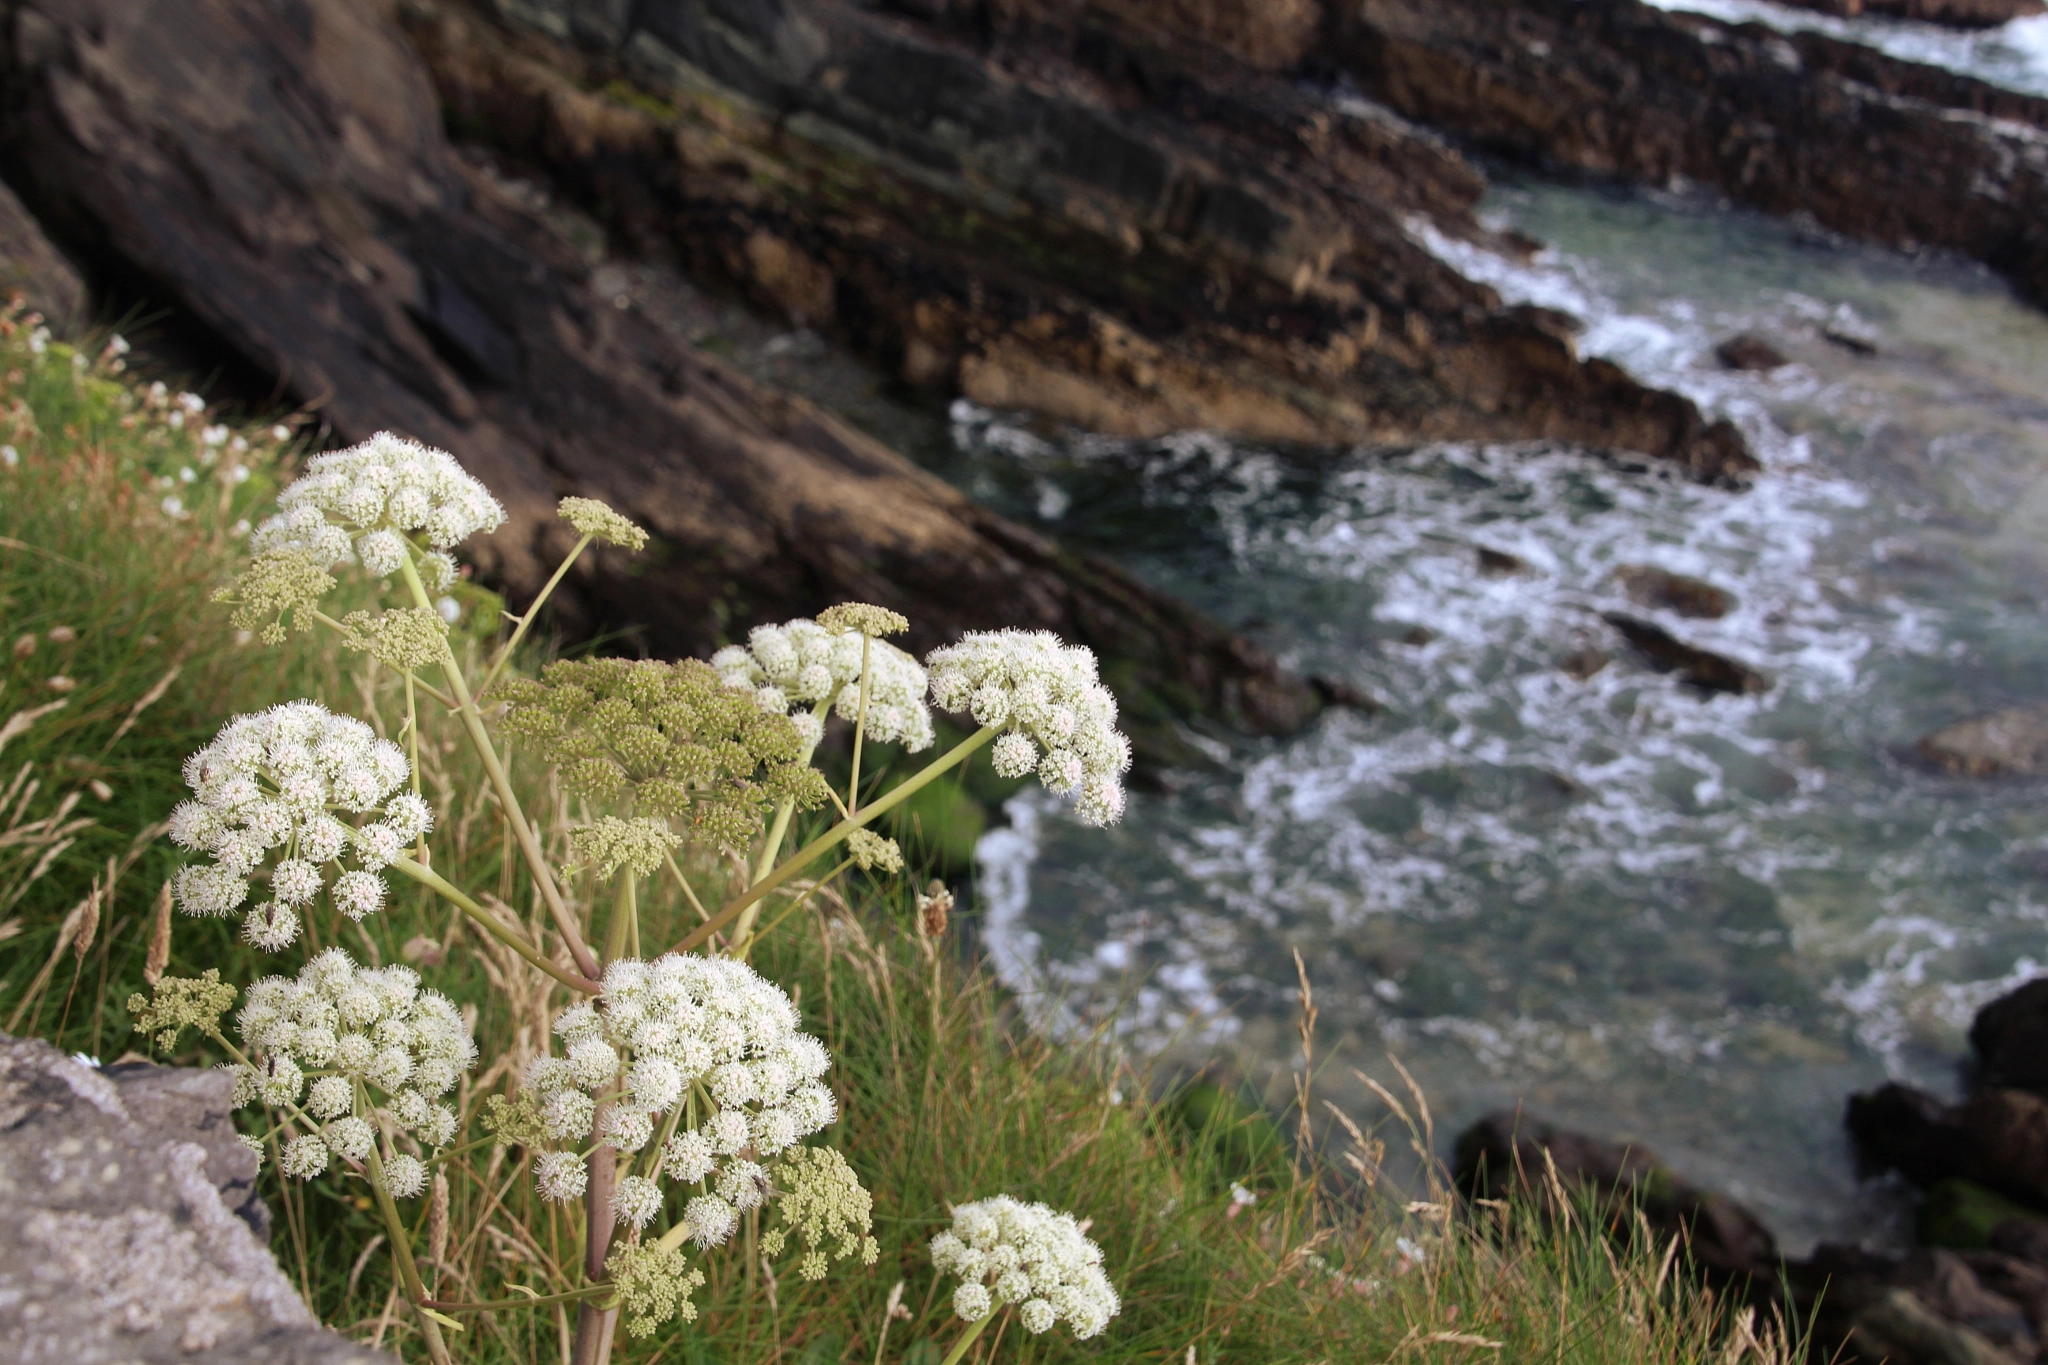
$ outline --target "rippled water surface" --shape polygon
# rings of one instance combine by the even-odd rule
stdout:
[[[2048,696],[2048,321],[1979,270],[1845,246],[1704,202],[1511,182],[1489,207],[1555,249],[1519,265],[1414,231],[1472,275],[1587,320],[1580,344],[1739,422],[1769,467],[1750,491],[1719,491],[1560,446],[1280,452],[1194,434],[1142,444],[1052,432],[959,405],[948,473],[989,502],[1101,550],[1254,634],[1299,670],[1345,677],[1386,702],[1384,715],[1335,712],[1296,740],[1216,750],[1219,768],[1135,798],[1129,820],[1109,833],[1080,829],[1055,804],[1026,795],[982,848],[987,940],[1004,973],[1056,1023],[1111,1021],[1136,1043],[1196,1056],[1224,1043],[1278,1096],[1292,1050],[1297,948],[1318,990],[1330,1096],[1367,1110],[1348,1065],[1384,1072],[1390,1050],[1417,1072],[1446,1129],[1515,1101],[1571,1125],[1636,1138],[1757,1207],[1795,1249],[1818,1235],[1886,1237],[1895,1214],[1883,1192],[1856,1188],[1838,1126],[1845,1094],[1891,1075],[1950,1089],[1975,1006],[2048,958],[2048,793],[2041,784],[1974,784],[1934,776],[1908,761],[1916,737],[1963,715]],[[1600,615],[1625,608],[1769,673],[1762,697],[1704,697],[1632,660]],[[1736,598],[1726,618],[1693,621],[1628,603],[1616,579],[1630,565],[1704,578]],[[1770,340],[1794,362],[1768,376],[1720,370],[1713,345],[1744,329]],[[1827,330],[1876,343],[1870,356],[1824,338]],[[1481,569],[1480,550],[1501,551],[1520,567]]]

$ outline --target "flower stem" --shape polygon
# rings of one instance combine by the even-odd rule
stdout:
[[[846,818],[792,855],[767,877],[755,882],[749,889],[676,944],[670,951],[687,952],[750,908],[855,831],[864,828],[969,756],[996,736],[997,730],[985,727],[856,814]]]
[[[465,728],[483,764],[535,882],[579,971],[591,978],[598,976],[598,966],[556,884],[539,841],[522,810],[495,747],[483,726],[482,718],[451,646],[443,640],[443,667]],[[402,574],[419,607],[432,611],[432,604],[409,554],[402,563]]]
[[[771,874],[790,825],[794,810],[794,798],[784,797],[778,804],[774,819],[749,883],[763,881]],[[751,941],[751,932],[758,910],[750,906],[743,914],[730,940],[736,944]],[[832,699],[829,694],[817,702],[814,712],[820,723],[819,730],[822,735],[823,722]],[[815,751],[816,740],[804,747],[798,758],[798,765],[809,765]],[[745,957],[743,952],[734,955]]]
[[[572,1302],[602,1296],[614,1291],[611,1284],[587,1286],[574,1290],[530,1298],[516,1298],[484,1302],[462,1303],[427,1300],[427,1306],[444,1313],[479,1312],[491,1312]]]
[[[561,983],[583,994],[598,994],[602,988],[598,981],[566,971],[547,959],[515,932],[479,905],[465,893],[430,868],[409,858],[400,858],[391,865],[393,869],[440,894],[485,930],[530,964]]]
[[[864,634],[862,638],[862,661],[860,679],[861,695],[854,739],[846,809],[849,816],[859,811],[859,786],[865,723],[872,686],[872,681],[869,673],[872,638]]]
[[[940,1365],[956,1365],[972,1344],[997,1314],[991,1311],[972,1324],[942,1361]]]
[[[607,937],[604,949],[604,961],[608,964],[628,955],[637,934],[636,878],[630,868],[621,867],[613,912],[607,928]]]
[[[593,537],[585,534],[577,543],[518,621],[513,633],[492,662],[477,690],[478,698],[485,696],[508,663],[544,604],[585,549],[592,543]]]
[[[374,1197],[384,1221],[394,1266],[419,1320],[419,1325],[433,1365],[451,1365],[451,1359],[438,1325],[428,1314],[428,1297],[412,1254],[409,1235],[385,1186],[384,1171],[380,1157],[373,1145],[368,1157],[369,1177]]]

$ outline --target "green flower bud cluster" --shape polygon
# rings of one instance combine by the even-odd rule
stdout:
[[[515,1098],[495,1094],[486,1098],[481,1121],[484,1128],[494,1136],[501,1145],[539,1149],[548,1141],[548,1130],[537,1103],[530,1093],[523,1092]]]
[[[776,1171],[780,1225],[762,1234],[762,1251],[770,1257],[780,1254],[791,1234],[801,1239],[806,1249],[797,1266],[799,1278],[814,1282],[824,1277],[829,1259],[859,1258],[864,1265],[875,1265],[879,1255],[879,1244],[871,1235],[872,1197],[838,1151],[827,1147],[796,1147],[784,1155]]]
[[[443,658],[447,624],[436,612],[420,608],[401,608],[374,614],[364,611],[350,612],[341,622],[344,644],[353,651],[366,652],[387,665],[404,672],[415,672]]]
[[[618,1300],[627,1313],[626,1330],[635,1337],[649,1337],[659,1325],[679,1316],[684,1323],[694,1322],[698,1314],[691,1295],[706,1281],[702,1271],[689,1266],[680,1250],[665,1249],[656,1244],[620,1244],[614,1247],[606,1261],[606,1271],[617,1288]]]
[[[155,1046],[168,1052],[174,1046],[179,1032],[188,1026],[208,1035],[218,1035],[220,1018],[233,1004],[237,993],[235,987],[221,982],[218,969],[208,969],[199,979],[162,977],[153,988],[153,998],[133,993],[126,1004],[137,1032],[155,1033]]]
[[[283,549],[260,554],[231,585],[215,594],[213,601],[234,605],[230,620],[237,629],[257,632],[266,644],[281,644],[286,637],[285,619],[289,614],[291,630],[309,631],[313,623],[312,612],[325,594],[337,585],[335,579],[312,553],[297,549]]]
[[[898,841],[875,834],[867,829],[853,830],[846,838],[847,853],[862,870],[879,870],[887,874],[900,873],[905,866]]]
[[[601,501],[577,497],[568,497],[561,500],[557,513],[576,530],[600,542],[636,552],[645,547],[649,538],[646,531]]]
[[[650,875],[660,867],[665,857],[683,842],[661,821],[646,818],[628,819],[605,816],[589,825],[572,830],[570,836],[580,856],[595,865],[600,880],[610,880],[623,865],[635,878]]]
[[[503,728],[557,767],[571,792],[665,818],[687,817],[700,834],[727,848],[745,848],[753,839],[771,802],[789,796],[801,810],[814,808],[830,798],[822,777],[800,760],[803,742],[790,718],[763,711],[750,691],[727,687],[713,668],[695,659],[673,663],[605,658],[561,661],[548,666],[540,679],[513,680],[503,689],[510,706]]]

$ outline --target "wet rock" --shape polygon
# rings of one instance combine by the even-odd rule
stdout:
[[[1384,704],[1364,689],[1345,680],[1316,675],[1309,679],[1310,684],[1327,705],[1355,710],[1368,715],[1377,715],[1385,710]]]
[[[220,347],[320,409],[339,441],[396,429],[453,452],[507,503],[508,525],[475,548],[480,567],[517,598],[535,591],[571,538],[552,511],[562,493],[603,497],[651,530],[658,550],[628,566],[607,554],[570,577],[556,598],[564,628],[578,636],[629,626],[659,656],[702,652],[745,623],[802,614],[849,597],[893,606],[912,618],[919,651],[971,627],[1042,626],[1100,650],[1139,725],[1162,733],[1191,708],[1253,732],[1297,729],[1323,704],[1314,690],[1252,645],[1102,560],[1076,553],[984,509],[896,454],[805,403],[759,386],[593,287],[587,260],[531,206],[450,153],[438,95],[416,51],[368,0],[285,7],[228,0],[161,6],[106,0],[28,0],[10,12],[38,41],[16,49],[0,136],[46,226],[183,309]],[[550,86],[534,96],[574,100],[583,144],[657,176],[616,188],[636,204],[676,178],[675,135],[633,108]],[[760,24],[796,23],[782,55],[798,62],[804,37],[789,6],[723,7]],[[900,94],[937,98],[931,67],[895,79]],[[807,234],[784,222],[776,237],[810,256]],[[890,94],[879,67],[862,67],[878,101]],[[618,8],[591,3],[556,9],[585,17]],[[762,221],[746,220],[733,248],[741,254]],[[913,276],[926,267],[903,254],[890,258]]]
[[[2018,1365],[2032,1356],[2031,1349],[2025,1355],[2006,1352],[1970,1324],[1946,1318],[1916,1294],[1904,1289],[1892,1289],[1857,1317],[1847,1342],[1848,1359],[1893,1365]],[[2015,1316],[2018,1308],[2007,1303]]]
[[[1424,625],[1417,624],[1409,627],[1394,638],[1401,644],[1416,647],[1428,646],[1441,636],[1439,632]]]
[[[1585,1190],[1602,1199],[1626,1197],[1635,1202],[1660,1238],[1684,1234],[1695,1266],[1719,1283],[1749,1283],[1767,1294],[1777,1281],[1777,1253],[1771,1234],[1753,1214],[1725,1196],[1690,1184],[1666,1167],[1648,1148],[1619,1144],[1560,1128],[1521,1113],[1503,1112],[1484,1117],[1460,1135],[1455,1148],[1455,1177],[1461,1188],[1475,1197],[1498,1197],[1520,1185],[1547,1198],[1547,1169],[1552,1163],[1567,1190]]]
[[[1678,396],[1645,389],[1616,366],[1576,356],[1570,319],[1509,304],[1424,250],[1407,228],[1419,214],[1456,239],[1496,243],[1475,213],[1484,178],[1445,141],[1362,101],[1340,113],[1323,94],[1260,66],[1294,40],[1233,47],[1224,33],[1293,30],[1296,3],[952,3],[885,15],[846,0],[798,0],[750,9],[741,30],[719,5],[641,5],[617,48],[602,54],[507,33],[455,0],[414,0],[399,12],[433,72],[452,122],[518,163],[545,171],[562,194],[603,217],[613,233],[784,312],[797,305],[788,281],[806,279],[810,324],[925,389],[1130,437],[1198,427],[1261,439],[1337,443],[1507,435],[1566,439],[1673,459],[1702,480],[1739,481],[1756,467],[1737,433]]]
[[[1929,1094],[1893,1082],[1870,1094],[1851,1097],[1846,1122],[1866,1170],[1896,1169],[1916,1184],[1929,1187],[1953,1177],[1971,1181],[2031,1206],[2048,1209],[2048,1100],[2018,1089],[1984,1089],[1957,1106],[1948,1106]]]
[[[2035,776],[2048,774],[2048,705],[2014,708],[1958,722],[1925,736],[1918,745],[1921,756],[1941,769],[1960,776],[1981,777],[2004,776]]]
[[[127,1365],[197,1361],[214,1365],[390,1365],[393,1359],[320,1329],[258,1236],[267,1223],[255,1186],[258,1159],[237,1141],[228,1119],[231,1084],[225,1073],[135,1063],[94,1069],[36,1040],[0,1038],[0,1356],[19,1365]]]
[[[1715,355],[1723,368],[1736,371],[1770,371],[1784,366],[1790,362],[1779,350],[1766,341],[1752,334],[1743,333],[1723,341],[1715,348]]]
[[[1478,566],[1482,573],[1492,576],[1508,576],[1528,573],[1530,565],[1522,557],[1503,551],[1481,546],[1476,548]]]
[[[1808,213],[1825,228],[1903,249],[1934,245],[1972,256],[2003,272],[2036,302],[2048,300],[2048,162],[2038,155],[2048,102],[1817,33],[1785,34],[1627,0],[1367,0],[1333,9],[1328,58],[1350,71],[1366,92],[1400,114],[1528,162],[1661,186],[1685,179],[1772,213]]]
[[[1916,1229],[1922,1244],[1962,1251],[1990,1251],[2013,1245],[2030,1245],[2033,1237],[2030,1224],[2048,1232],[2048,1221],[2035,1210],[2008,1199],[1972,1181],[1960,1179],[1940,1180],[1929,1190],[1916,1215]]]
[[[1876,16],[1925,22],[1966,29],[1995,28],[2014,19],[2048,12],[2041,0],[1784,0],[1788,4],[1841,17]]]
[[[1619,613],[1603,613],[1603,619],[1613,626],[1648,665],[1658,671],[1676,674],[1682,682],[1705,691],[1742,695],[1767,693],[1772,684],[1769,676],[1751,667],[1679,640],[1658,625]]]
[[[18,291],[31,308],[43,314],[54,331],[61,336],[69,335],[88,321],[87,295],[84,283],[76,268],[51,242],[11,189],[0,183],[0,299]]]
[[[1678,615],[1698,619],[1718,619],[1727,615],[1737,605],[1734,595],[1699,579],[1651,566],[1624,566],[1615,573],[1616,582],[1631,600],[1642,606],[1670,611]]]
[[[1984,1282],[1971,1259],[1946,1251],[1918,1252],[1903,1258],[1823,1242],[1806,1260],[1788,1263],[1784,1270],[1792,1304],[1801,1322],[1811,1323],[1813,1358],[1849,1365],[2014,1365],[2033,1358],[2039,1333],[2023,1304]]]
[[[2024,1089],[2048,1096],[2048,976],[2033,979],[1982,1007],[1975,1018],[1968,1036],[1978,1059],[1979,1076],[1983,1084]]]
[[[1587,681],[1607,667],[1613,661],[1610,652],[1596,648],[1588,647],[1571,651],[1559,658],[1558,665],[1567,675],[1580,682]]]
[[[1880,353],[1879,341],[1867,331],[1837,324],[1823,328],[1821,335],[1827,341],[1858,356],[1869,357]]]

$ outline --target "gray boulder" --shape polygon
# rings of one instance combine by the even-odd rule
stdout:
[[[1922,757],[1946,771],[1967,777],[2048,775],[2048,706],[2029,706],[2010,709],[1957,722],[1923,737],[1919,746]]]
[[[393,1358],[322,1329],[271,1256],[261,1235],[268,1219],[256,1191],[257,1157],[238,1141],[229,1119],[230,1080],[224,1073],[132,1063],[98,1069],[64,1056],[42,1041],[0,1037],[0,1358],[18,1365],[141,1365],[145,1362],[218,1365],[391,1365]]]

